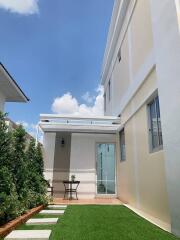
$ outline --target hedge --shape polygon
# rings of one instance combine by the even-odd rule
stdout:
[[[17,217],[26,212],[30,209],[37,206],[44,204],[45,206],[47,203],[47,183],[43,175],[43,158],[40,144],[36,145],[33,137],[27,146],[26,135],[27,133],[21,125],[14,130],[9,132],[5,121],[7,114],[0,113],[0,225],[1,225]]]

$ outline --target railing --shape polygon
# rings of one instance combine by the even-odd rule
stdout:
[[[80,126],[87,125],[111,125],[120,124],[120,122],[121,122],[119,117],[104,116],[102,117],[80,117],[70,116],[66,116],[51,114],[41,114],[40,117],[40,123],[43,124],[59,124],[78,125],[82,125]]]

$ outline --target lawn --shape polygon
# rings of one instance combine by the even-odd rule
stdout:
[[[83,206],[70,206],[65,210],[65,214],[59,218],[59,222],[55,225],[37,226],[29,226],[23,225],[17,229],[52,229],[50,240],[116,240],[175,240],[179,239],[155,226],[137,215],[133,212],[127,208],[123,206],[102,206],[96,205],[94,206],[87,205]],[[49,215],[42,215],[38,214],[33,217],[49,217]]]

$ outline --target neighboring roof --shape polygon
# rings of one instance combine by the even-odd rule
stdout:
[[[0,90],[5,97],[5,101],[8,102],[25,102],[29,101],[29,98],[27,97],[19,86],[7,70],[1,62],[0,63]]]
[[[119,117],[110,116],[96,117],[82,117],[66,116],[55,114],[41,114],[40,116],[40,120],[39,125],[44,132],[69,132],[76,133],[74,132],[83,133],[105,133],[109,134],[116,133],[121,128],[120,119]]]
[[[19,125],[19,124],[16,123],[9,118],[7,116],[6,120],[6,124],[7,124],[10,131],[13,129],[17,129]],[[35,137],[34,137],[26,131],[26,140],[29,140],[30,142],[31,139],[35,139],[36,141]],[[42,147],[42,145],[38,140],[38,142]]]

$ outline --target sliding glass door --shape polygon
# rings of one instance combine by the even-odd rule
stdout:
[[[97,194],[115,194],[115,144],[102,143],[98,143],[100,144],[97,144],[97,155],[96,159],[97,163]]]

